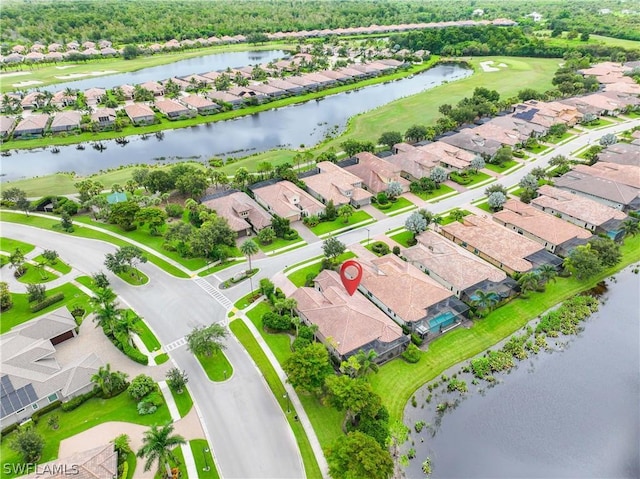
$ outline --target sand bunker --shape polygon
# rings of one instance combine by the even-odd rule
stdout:
[[[29,86],[38,85],[43,83],[42,81],[34,80],[30,80],[32,81],[28,81],[17,83],[15,83],[11,86],[18,88],[26,87]]]
[[[484,72],[492,72],[499,71],[499,68],[498,68],[491,66],[495,62],[493,61],[487,61],[485,62],[480,62],[480,65]]]
[[[22,72],[10,72],[0,73],[0,78],[14,77],[19,76],[29,75],[33,72],[24,72],[20,71]]]
[[[76,67],[78,65],[66,65],[62,66],[56,66],[55,68],[59,70],[64,70],[70,68]]]
[[[98,76],[116,73],[119,71],[93,71],[95,72],[83,73],[77,73],[61,76],[56,76],[55,78],[63,80],[67,80],[87,77],[92,76]]]

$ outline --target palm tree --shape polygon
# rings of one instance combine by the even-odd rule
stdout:
[[[108,362],[105,366],[101,366],[97,372],[91,378],[91,380],[95,385],[98,388],[102,391],[103,397],[109,397],[112,391],[111,376],[110,364]]]
[[[379,368],[375,361],[377,353],[372,349],[365,352],[361,350],[354,356],[360,365],[360,367],[357,372],[357,376],[363,377],[372,372],[377,373]]]
[[[528,292],[536,290],[539,286],[540,282],[540,276],[535,272],[526,272],[518,279],[518,283],[521,289],[521,293],[525,296]]]
[[[249,275],[251,291],[253,291],[252,282],[252,274],[251,276],[252,271],[251,256],[255,254],[259,251],[258,245],[251,239],[247,239],[241,244],[240,249],[243,254],[247,257],[249,264]]]
[[[637,219],[629,218],[623,222],[622,226],[622,230],[624,231],[625,236],[634,236],[640,232],[640,223]]]
[[[555,267],[549,264],[544,264],[537,270],[539,277],[545,284],[550,281],[556,281],[557,271]]]
[[[497,303],[497,295],[493,292],[485,292],[481,290],[476,290],[474,294],[475,299],[473,299],[473,303],[479,311],[491,310],[493,306]]]
[[[182,436],[173,434],[174,427],[171,422],[163,426],[154,425],[148,430],[144,432],[143,439],[143,445],[137,452],[137,457],[146,459],[144,467],[144,471],[150,470],[154,462],[157,461],[158,473],[163,477],[171,477],[169,471],[170,469],[168,463],[170,460],[176,462],[176,458],[172,451],[177,446],[186,444],[186,440]],[[166,469],[163,475],[163,465]]]

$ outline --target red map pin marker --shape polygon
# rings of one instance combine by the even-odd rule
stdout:
[[[342,265],[340,271],[340,275],[343,285],[351,297],[357,289],[362,277],[363,272],[362,267],[359,263],[353,260],[346,260]]]

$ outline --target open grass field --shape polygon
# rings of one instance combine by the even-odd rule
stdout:
[[[404,408],[413,393],[424,384],[437,376],[450,367],[476,355],[508,336],[551,307],[579,293],[592,287],[600,281],[625,266],[640,260],[640,235],[626,239],[622,249],[623,256],[620,264],[587,281],[582,282],[572,278],[558,278],[557,282],[548,284],[545,293],[533,292],[527,299],[517,298],[489,314],[485,319],[475,321],[470,329],[456,329],[433,341],[418,363],[410,364],[401,359],[396,359],[382,366],[377,374],[371,376],[370,381],[374,389],[383,399],[383,404],[388,408],[391,418],[401,420]]]
[[[588,41],[581,41],[579,37],[572,39],[567,38],[567,32],[563,33],[562,37],[550,38],[551,30],[543,30],[545,31],[535,32],[539,35],[543,34],[548,36],[542,37],[548,44],[556,46],[567,47],[580,47],[578,46],[601,44],[621,47],[627,49],[640,49],[640,42],[631,40],[621,39],[599,35],[591,34]]]
[[[144,425],[164,424],[170,421],[170,415],[166,405],[161,405],[154,414],[141,416],[137,413],[136,402],[125,392],[114,398],[108,399],[92,398],[73,411],[65,412],[59,409],[44,414],[38,421],[35,429],[45,438],[45,445],[40,462],[46,462],[57,458],[60,441],[100,424],[111,421],[121,421]],[[10,433],[0,441],[0,454],[2,465],[20,462],[19,456],[9,446],[14,433]],[[47,419],[53,415],[57,415],[59,419],[59,427],[56,431],[47,426]],[[18,474],[7,474],[3,467],[3,478],[14,477]],[[105,442],[109,441],[115,438],[104,438]]]
[[[131,72],[188,59],[212,54],[251,50],[267,50],[280,49],[287,50],[294,49],[295,45],[282,42],[270,42],[265,45],[250,45],[245,44],[214,46],[170,53],[161,53],[148,56],[142,56],[129,60],[121,58],[98,58],[75,64],[70,62],[65,62],[54,65],[49,64],[41,65],[36,64],[32,66],[22,65],[16,68],[11,68],[7,72],[30,72],[26,75],[4,78],[0,85],[0,92],[4,93],[16,89],[12,84],[24,81],[38,81],[43,82],[32,87],[43,86],[70,81],[69,79],[60,79],[56,77],[74,74],[86,74],[85,78],[97,78],[97,76],[91,76],[91,72],[101,72],[110,71],[114,73]],[[57,68],[61,66],[66,67],[63,69]]]
[[[90,303],[90,298],[74,285],[70,283],[65,284],[48,290],[46,294],[47,297],[57,293],[64,293],[64,299],[37,312],[32,313],[29,308],[28,295],[19,293],[11,293],[13,301],[13,307],[2,313],[2,319],[0,322],[0,334],[3,334],[12,328],[27,321],[45,314],[64,306],[71,310],[76,307],[82,307],[85,311],[85,315],[92,310]]]
[[[281,409],[286,413],[288,405],[285,397],[286,391],[275,370],[246,325],[240,320],[235,320],[230,323],[229,327],[250,355],[264,377]],[[305,477],[309,479],[321,479],[322,475],[317,463],[312,449],[303,427],[300,422],[294,420],[295,408],[291,405],[291,412],[286,417],[296,439],[303,461],[305,472]],[[320,419],[317,424],[312,417],[309,409],[305,404],[305,409],[313,424],[316,433],[325,427],[321,427],[328,408],[323,407],[322,412],[317,409],[312,410],[314,419]]]

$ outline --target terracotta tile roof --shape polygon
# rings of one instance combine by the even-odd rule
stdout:
[[[53,129],[57,127],[75,127],[79,126],[82,118],[82,114],[78,111],[70,110],[65,110],[67,111],[56,112],[51,123],[50,128]]]
[[[627,218],[627,215],[621,211],[585,197],[578,195],[547,185],[543,185],[538,190],[539,196],[530,201],[532,205],[542,208],[549,208],[578,220],[584,221],[597,226],[601,225],[613,219],[618,220],[623,220]]]
[[[180,98],[180,101],[196,109],[201,108],[217,108],[218,106],[217,104],[205,98],[198,95],[189,95]]]
[[[373,341],[390,342],[397,340],[403,335],[401,328],[360,293],[356,292],[353,296],[349,296],[342,285],[337,272],[325,270],[316,277],[316,284],[320,290],[306,287],[298,288],[292,297],[296,299],[298,311],[312,323],[318,325],[318,331],[322,337],[332,342],[341,356],[357,351]]]
[[[257,199],[266,204],[271,208],[274,213],[281,217],[286,218],[294,216],[299,216],[303,210],[310,215],[316,215],[325,209],[324,205],[309,194],[291,182],[284,180],[274,184],[255,189],[254,193]]]
[[[386,158],[386,160],[394,165],[402,171],[415,178],[428,177],[432,169],[439,165],[439,159],[429,152],[405,143],[395,144],[393,148],[397,153]]]
[[[315,192],[327,201],[333,200],[336,205],[342,205],[350,202],[351,198],[355,200],[363,199],[373,196],[364,190],[359,185],[363,182],[360,178],[330,162],[324,161],[317,164],[320,173],[305,178],[304,180],[308,188]]]
[[[417,236],[418,244],[403,251],[402,255],[412,262],[421,264],[434,273],[461,291],[485,280],[496,282],[502,281],[507,277],[504,272],[482,260],[470,252],[432,231],[428,230]]]
[[[360,285],[369,291],[385,305],[405,321],[410,322],[418,321],[426,316],[426,309],[454,295],[416,267],[394,255],[390,254],[370,261],[359,260],[363,268],[363,275]]]
[[[591,238],[592,234],[587,230],[549,214],[543,212],[529,205],[514,199],[510,199],[503,206],[503,210],[496,212],[493,216],[495,220],[508,226],[512,225],[540,238],[544,241],[555,245],[559,245],[574,238],[585,239]]]
[[[14,131],[19,132],[27,130],[38,129],[44,129],[49,121],[49,116],[44,114],[28,115],[17,125]]]
[[[640,166],[614,163],[608,163],[599,161],[590,166],[586,165],[576,165],[573,170],[593,176],[595,176],[637,188],[640,188]]]
[[[402,186],[404,191],[408,191],[409,187],[409,182],[400,176],[400,168],[395,165],[376,156],[368,152],[362,152],[355,155],[359,160],[357,164],[345,167],[344,169],[349,172],[360,178],[369,191],[375,194],[386,191],[390,182],[393,181],[399,182]]]
[[[189,113],[189,109],[185,106],[175,101],[168,99],[163,100],[156,100],[155,103],[156,108],[161,112],[166,114],[177,113]]]
[[[456,134],[442,138],[441,141],[465,150],[484,155],[492,156],[503,146],[500,142],[493,139],[482,137],[484,136],[474,133],[473,129],[467,128]]]
[[[441,141],[436,141],[419,147],[417,148],[420,150],[430,154],[440,163],[445,163],[458,168],[463,169],[469,167],[471,161],[474,159],[475,155],[472,153],[457,147]]]
[[[218,198],[205,201],[202,204],[214,210],[220,216],[226,219],[233,230],[239,232],[247,229],[252,226],[258,231],[271,224],[271,216],[257,203],[245,193],[241,192],[234,192],[234,193]],[[249,212],[245,219],[241,216],[241,212]]]
[[[129,117],[133,120],[149,116],[154,116],[155,114],[151,108],[144,104],[138,103],[133,103],[124,107],[125,111]]]
[[[37,471],[22,478],[24,479],[67,479],[71,477],[78,479],[112,479],[118,476],[118,467],[117,454],[112,443],[85,451],[79,452],[67,457],[54,460],[37,466]],[[72,470],[71,465],[75,466]]]
[[[465,216],[463,223],[456,222],[442,226],[442,230],[450,234],[474,248],[515,271],[524,272],[529,271],[533,264],[524,258],[544,249],[541,245],[501,226],[487,218],[483,218],[473,215]]]

